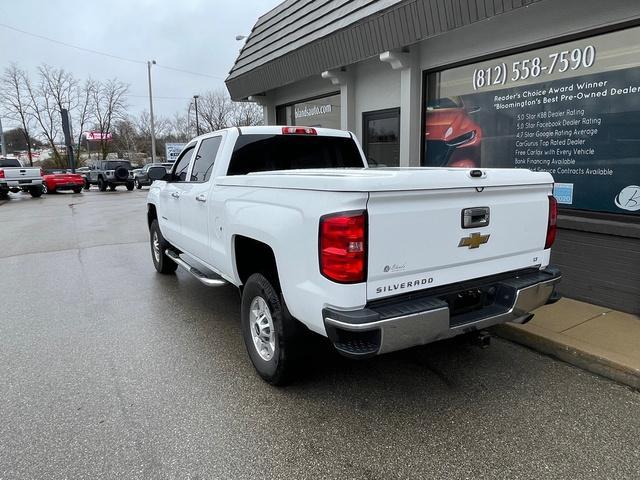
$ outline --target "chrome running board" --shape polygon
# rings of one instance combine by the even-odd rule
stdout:
[[[212,278],[206,275],[180,258],[178,254],[168,249],[164,252],[171,260],[184,269],[205,285],[209,287],[217,287],[227,285],[228,282],[220,277]]]

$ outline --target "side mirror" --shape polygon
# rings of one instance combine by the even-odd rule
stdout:
[[[153,166],[148,169],[148,175],[149,179],[153,181],[158,180],[164,180],[168,176],[167,172],[165,168],[160,166]]]

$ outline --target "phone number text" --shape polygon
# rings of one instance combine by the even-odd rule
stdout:
[[[475,69],[473,75],[473,91],[496,85],[504,85],[511,83],[539,77],[544,74],[563,73],[570,70],[588,69],[594,65],[596,58],[596,49],[592,44],[583,48],[577,48],[549,54],[547,58],[537,57],[513,62],[510,66],[503,62],[492,67],[481,69]]]

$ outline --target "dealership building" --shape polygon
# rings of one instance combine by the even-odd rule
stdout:
[[[559,233],[552,256],[553,263],[560,266],[565,276],[560,291],[567,296],[633,313],[640,313],[640,1],[630,0],[287,0],[258,19],[225,82],[233,99],[253,101],[263,106],[266,124],[299,125],[346,129],[356,133],[371,166],[422,166],[526,168],[551,172],[556,180],[554,192],[560,206]]]

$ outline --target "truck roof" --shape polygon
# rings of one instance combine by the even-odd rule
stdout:
[[[191,140],[192,141],[210,137],[221,133],[236,130],[242,135],[283,135],[283,128],[295,128],[295,126],[272,126],[253,126],[231,127],[203,134]],[[313,128],[315,131],[317,136],[326,136],[347,138],[351,136],[350,132],[342,130],[325,128],[314,127],[296,126],[302,128]]]

